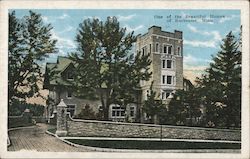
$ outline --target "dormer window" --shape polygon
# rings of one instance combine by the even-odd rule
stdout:
[[[67,79],[69,80],[73,80],[74,78],[73,73],[72,72],[68,72],[67,75]]]

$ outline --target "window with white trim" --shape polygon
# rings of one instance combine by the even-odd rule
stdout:
[[[163,53],[170,54],[172,54],[172,46],[170,45],[163,45]]]
[[[162,60],[162,68],[165,68],[165,64],[166,60]]]
[[[162,91],[161,95],[161,99],[164,100],[168,98],[170,94],[170,93],[166,91]]]
[[[172,54],[172,46],[168,46],[168,54]]]
[[[181,48],[179,47],[177,47],[177,55],[181,55]]]
[[[67,91],[67,98],[70,99],[71,99],[73,95],[72,96],[72,91]]]
[[[115,104],[111,105],[111,117],[114,118],[124,118],[125,116],[125,108],[120,106],[121,105],[116,104],[114,105]]]
[[[159,43],[156,43],[155,46],[155,52],[159,52]]]
[[[67,104],[67,112],[69,112],[71,117],[73,117],[75,112],[76,105],[74,104]]]
[[[169,76],[168,74],[167,79],[167,84],[172,84],[172,76]]]
[[[167,68],[172,68],[172,60],[167,60]]]
[[[165,84],[165,80],[166,76],[164,75],[162,75],[162,84]]]

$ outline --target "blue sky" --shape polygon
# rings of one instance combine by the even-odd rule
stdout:
[[[116,16],[118,19],[122,27],[126,27],[128,31],[134,31],[136,35],[140,33],[142,34],[146,33],[148,28],[153,25],[161,26],[163,30],[171,32],[175,30],[183,31],[184,53],[184,75],[193,81],[195,77],[200,75],[208,65],[211,60],[211,55],[215,55],[219,48],[222,38],[231,31],[236,35],[238,35],[240,30],[240,10],[166,10],[155,10],[149,9],[145,10],[123,9],[117,9],[113,10],[109,9],[89,9],[81,10],[71,9],[73,10],[63,9],[43,10],[39,9],[34,11],[41,14],[45,23],[51,23],[53,27],[52,37],[58,40],[57,46],[59,49],[59,53],[51,55],[45,62],[55,62],[58,55],[65,56],[70,52],[75,50],[76,46],[75,42],[75,38],[78,26],[85,19],[94,17],[99,19],[105,21],[108,16]],[[22,10],[15,10],[18,17],[20,18],[28,14],[28,10]],[[177,19],[181,21],[176,22]]]

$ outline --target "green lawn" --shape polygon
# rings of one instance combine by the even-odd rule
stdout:
[[[241,149],[241,144],[237,143],[221,143],[201,142],[195,142],[175,141],[152,141],[124,140],[100,140],[80,139],[66,139],[69,141],[76,144],[94,147],[108,148],[123,149],[129,149],[158,150],[179,149]]]
[[[52,128],[48,129],[48,131],[54,134],[56,133],[56,128]]]

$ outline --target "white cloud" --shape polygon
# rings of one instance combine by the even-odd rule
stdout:
[[[190,40],[188,40],[184,39],[184,44],[186,45],[190,45],[194,47],[207,47],[216,48],[216,44],[215,41],[212,40],[206,41]]]
[[[85,16],[84,15],[83,20],[88,19],[97,19],[101,20],[101,18],[97,16]]]
[[[188,79],[194,84],[197,77],[201,77],[201,75],[205,73],[206,67],[207,69],[209,65],[207,64],[211,61],[210,60],[199,58],[193,56],[189,54],[186,56],[184,56],[183,67],[183,69],[184,77]]]
[[[126,21],[130,20],[136,16],[136,14],[132,14],[132,15],[125,16],[119,15],[117,17],[119,22],[120,21]]]
[[[237,34],[241,33],[240,32],[240,27],[236,27],[236,28],[232,30],[232,33]]]
[[[188,40],[184,39],[184,44],[189,45],[196,47],[207,47],[216,48],[219,41],[220,42],[222,38],[222,37],[218,31],[205,31],[199,30],[195,27],[192,25],[188,24],[187,26],[191,32],[206,36],[212,36],[212,39],[203,41],[197,40]]]
[[[145,27],[144,25],[140,25],[133,28],[128,25],[123,26],[125,27],[127,32],[130,32],[135,31],[135,32]]]
[[[237,15],[230,15],[232,16],[227,16],[223,18],[222,17],[219,21],[219,23],[223,23],[227,21],[233,20],[235,18],[240,17]]]
[[[71,17],[67,14],[65,13],[61,16],[55,18],[60,19],[62,19],[60,20],[65,19]]]
[[[183,61],[184,65],[189,66],[199,65],[203,63],[208,63],[212,61],[206,59],[198,58],[189,54],[188,55],[183,57]]]
[[[73,30],[74,28],[72,26],[68,26],[63,30],[58,33],[60,34],[65,33]]]
[[[49,22],[48,17],[44,16],[40,17],[42,18],[43,22],[48,23]]]
[[[42,19],[45,23],[54,22],[57,20],[62,20],[67,18],[71,18],[70,17],[69,15],[64,13],[63,15],[59,16],[42,16]]]
[[[76,46],[73,40],[67,38],[63,38],[59,36],[53,31],[52,32],[52,38],[57,40],[57,47],[60,49],[65,48],[69,49],[73,49],[77,47]]]

